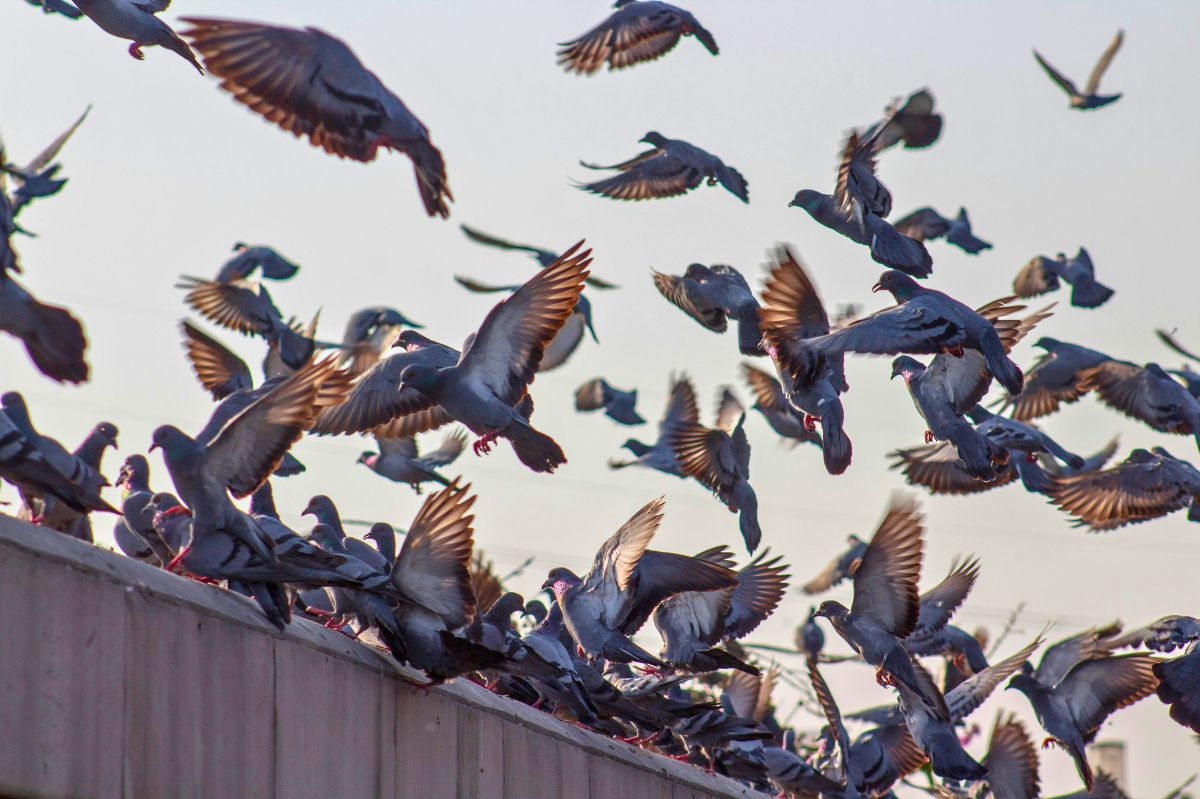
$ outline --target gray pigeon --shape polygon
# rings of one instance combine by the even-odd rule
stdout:
[[[645,420],[636,412],[637,390],[622,390],[614,387],[602,378],[594,378],[580,386],[575,393],[575,407],[577,411],[588,412],[603,409],[606,416],[622,425],[633,426],[644,424]]]
[[[849,467],[852,457],[852,444],[844,429],[844,409],[839,395],[848,389],[844,372],[844,358],[840,354],[824,358],[819,368],[809,368],[805,341],[829,334],[830,326],[827,314],[813,282],[801,263],[786,246],[782,245],[775,251],[762,295],[763,306],[759,312],[759,325],[763,332],[763,346],[776,368],[781,390],[792,408],[803,415],[804,429],[814,430],[816,421],[822,423],[822,459],[829,474],[842,474]]]
[[[1060,87],[1069,97],[1069,104],[1072,109],[1089,110],[1100,108],[1118,100],[1122,94],[1102,95],[1098,93],[1100,81],[1116,53],[1123,43],[1123,31],[1119,30],[1113,40],[1106,49],[1093,69],[1084,88],[1081,92],[1072,81],[1064,76],[1042,58],[1038,52],[1034,50],[1035,59],[1054,83]]]
[[[420,484],[424,482],[435,482],[445,486],[451,481],[437,472],[438,468],[448,465],[458,458],[466,444],[466,435],[460,430],[456,430],[445,436],[440,448],[420,456],[415,437],[392,439],[376,437],[379,452],[363,452],[357,462],[365,465],[374,472],[394,482],[409,484],[417,493],[421,493]]]
[[[68,309],[42,303],[17,282],[4,269],[0,268],[0,331],[6,332],[22,341],[30,358],[41,373],[56,381],[76,384],[88,381],[89,369],[85,356],[88,343],[82,325]]]
[[[91,109],[90,104],[75,122],[28,162],[22,165],[8,163],[1,143],[0,151],[0,191],[4,191],[4,177],[11,178],[16,188],[12,192],[11,216],[15,218],[34,199],[52,196],[61,190],[68,181],[56,175],[62,166],[54,161],[61,150],[86,119]]]
[[[635,439],[628,439],[622,446],[630,451],[636,459],[630,461],[609,460],[610,469],[620,469],[632,466],[642,466],[682,478],[683,474],[670,442],[674,430],[682,425],[698,422],[699,414],[694,389],[685,374],[678,377],[672,376],[667,407],[658,426],[658,438],[652,446]]]
[[[737,587],[718,591],[682,592],[666,599],[654,610],[653,621],[665,643],[660,658],[675,667],[699,672],[731,668],[758,675],[759,670],[717,646],[721,641],[742,639],[772,614],[783,598],[789,576],[780,556],[767,560],[769,549],[737,572]],[[733,568],[732,556],[723,546],[697,554],[696,558]]]
[[[225,283],[248,278],[257,270],[263,278],[274,280],[287,280],[294,277],[300,267],[286,258],[269,246],[261,245],[249,245],[243,242],[236,242],[232,248],[236,255],[225,263],[218,272],[215,280]]]
[[[381,630],[394,636],[399,636],[400,631],[392,612],[390,599],[370,591],[338,586],[328,590],[332,600],[332,608],[325,625],[333,629],[340,629],[352,620],[357,621],[358,628],[353,637],[357,637],[368,629]],[[367,563],[353,555],[346,545],[351,539],[338,536],[329,525],[317,523],[306,538],[322,550],[343,560],[338,570],[346,573],[365,588],[377,588],[390,585],[389,576],[390,564],[383,562],[383,569]],[[371,549],[383,559],[382,553]]]
[[[501,249],[529,253],[542,268],[552,265],[559,258],[559,254],[554,251],[530,245],[515,243],[483,232],[463,224],[459,226],[466,236],[477,243]],[[588,286],[603,290],[619,288],[618,286],[590,274],[585,281]]]
[[[932,258],[922,243],[899,232],[889,222],[871,213],[863,218],[864,229],[846,217],[833,196],[809,188],[797,192],[788,207],[801,207],[816,221],[855,242],[869,247],[874,261],[890,268],[901,270],[915,277],[924,278],[932,274]]]
[[[160,537],[153,524],[154,508],[149,506],[155,492],[151,490],[149,465],[144,455],[136,454],[127,457],[120,470],[113,486],[122,492],[121,517],[117,519],[114,529],[114,537],[119,547],[128,555],[164,567],[178,554],[178,550],[188,542],[166,542]],[[173,497],[174,505],[164,503],[165,507],[182,507]]]
[[[1094,266],[1086,249],[1080,247],[1076,255],[1070,258],[1061,252],[1054,260],[1040,255],[1032,259],[1018,272],[1013,284],[1014,294],[1024,298],[1038,296],[1058,289],[1062,280],[1072,286],[1070,302],[1072,306],[1088,309],[1099,307],[1109,300],[1114,293],[1112,289],[1096,281]]]
[[[869,664],[877,668],[877,680],[881,685],[902,682],[919,696],[938,719],[949,719],[944,697],[937,690],[931,691],[915,675],[912,658],[902,643],[918,626],[920,605],[917,585],[924,546],[922,516],[913,499],[895,496],[864,553],[860,564],[853,577],[854,599],[850,609],[832,599],[822,602],[813,616],[827,618],[840,636]]]
[[[814,595],[827,591],[844,581],[853,577],[860,565],[869,542],[852,533],[847,538],[848,548],[833,558],[820,573],[803,585],[801,589],[805,594]]]
[[[563,620],[561,608],[555,603],[536,627],[520,638],[526,656],[518,668],[532,676],[537,684],[544,686],[552,678],[555,687],[565,687],[580,706],[595,716],[599,714],[575,666],[574,661],[562,642]]]
[[[97,492],[111,483],[101,473],[103,456],[108,448],[118,449],[118,432],[116,426],[109,422],[99,422],[72,454],[90,468],[89,477],[81,480],[85,487]],[[51,500],[38,499],[34,504],[38,506],[42,517],[42,524],[89,543],[94,541],[92,526],[88,514],[80,514],[62,503]]]
[[[1044,453],[1062,461],[1067,468],[1078,471],[1084,470],[1087,464],[1084,458],[1068,451],[1049,436],[1031,425],[991,413],[979,404],[966,413],[976,425],[976,431],[988,440],[1010,452],[1022,454],[1026,463],[1036,463],[1038,454]]]
[[[783,391],[781,383],[772,375],[749,363],[742,363],[743,375],[755,399],[752,409],[760,412],[774,432],[788,441],[794,446],[800,443],[811,443],[822,447],[822,438],[815,428],[815,421],[810,419],[806,422],[806,414],[797,411],[792,407]]]
[[[79,10],[104,31],[115,37],[130,40],[129,54],[139,61],[145,58],[141,47],[160,46],[174,52],[194,66],[202,76],[204,71],[190,48],[168,25],[155,15],[169,8],[170,0],[147,0],[141,3],[130,0],[72,0]]]
[[[1145,522],[1188,507],[1188,521],[1200,521],[1200,470],[1188,462],[1175,458],[1163,448],[1155,447],[1153,451],[1134,449],[1125,461],[1110,469],[1054,478],[1049,494],[1053,503],[1072,516],[1074,526],[1086,526],[1095,531],[1107,531],[1129,524]]]
[[[378,572],[387,572],[390,568],[389,560],[384,553],[368,544],[364,541],[348,535],[345,531],[337,507],[327,495],[314,495],[301,512],[302,516],[311,515],[319,523],[329,528],[329,535],[339,542],[332,548],[345,551]]]
[[[413,322],[396,309],[384,306],[374,306],[355,312],[348,321],[343,338],[340,362],[343,367],[348,364],[352,375],[358,376],[364,373],[378,362],[382,355],[394,342],[402,327],[420,329],[424,326]]]
[[[409,363],[399,374],[399,390],[414,389],[419,397],[407,413],[426,410],[437,404],[449,415],[480,437],[473,448],[477,455],[489,451],[491,443],[501,437],[508,439],[519,459],[534,472],[551,472],[567,460],[555,440],[533,428],[519,408],[524,402],[546,346],[562,327],[581,294],[592,250],[581,250],[582,241],[567,250],[557,263],[540,271],[515,292],[491,310],[457,364],[441,369],[420,363]]]
[[[646,151],[631,159],[611,166],[602,166],[581,162],[584,167],[595,170],[618,170],[620,174],[600,181],[577,185],[581,189],[617,200],[640,200],[665,198],[682,195],[698,187],[705,181],[711,186],[719,184],[745,203],[749,202],[747,181],[737,170],[727,165],[719,158],[683,140],[668,138],[652,130],[638,141],[651,145],[654,149]]]
[[[603,22],[576,39],[560,44],[556,62],[569,73],[592,75],[607,64],[610,71],[657,59],[672,50],[683,36],[693,35],[714,56],[720,52],[713,36],[688,11],[658,0],[618,0],[614,5],[617,10]]]
[[[421,198],[428,216],[449,217],[448,201],[452,201],[442,154],[430,141],[429,132],[396,95],[366,68],[344,42],[314,27],[298,29],[231,20],[185,17],[183,21],[193,26],[183,32],[204,59],[205,65],[234,99],[298,137],[307,136],[311,143],[338,157],[363,162],[373,161],[380,147],[401,151],[411,157]]]
[[[939,692],[928,672],[915,660],[912,665],[920,691],[910,688],[903,682],[897,683],[900,707],[907,728],[914,741],[929,758],[933,773],[946,779],[963,780],[977,780],[987,776],[987,770],[964,751],[951,720],[937,717],[921,698]]]
[[[665,668],[665,663],[633,642],[629,636],[636,634],[660,603],[673,595],[688,591],[716,591],[736,587],[737,575],[724,565],[686,556],[649,550],[648,546],[660,523],[665,500],[661,497],[647,504],[606,541],[597,553],[592,567],[582,579],[563,566],[552,569],[542,587],[551,590],[572,636],[591,660],[600,657],[620,663],[639,662]]]
[[[968,254],[975,255],[986,249],[991,249],[993,245],[979,238],[973,234],[969,217],[965,208],[960,207],[956,218],[945,218],[931,207],[923,207],[911,213],[894,223],[895,230],[920,242],[944,238],[947,242],[958,247]]]
[[[1184,654],[1168,660],[1156,662],[1153,667],[1153,673],[1159,682],[1156,691],[1158,698],[1170,707],[1170,718],[1194,732],[1200,733],[1200,646],[1193,642]]]
[[[45,14],[58,14],[71,19],[78,19],[84,15],[80,12],[77,7],[67,0],[26,0],[26,2],[35,7],[40,7]]]
[[[834,202],[858,228],[863,235],[867,233],[866,216],[886,218],[892,211],[892,195],[875,174],[876,164],[875,157],[879,143],[876,134],[886,128],[886,124],[875,132],[861,137],[857,131],[851,131],[844,143],[834,193]]]
[[[925,488],[933,495],[963,495],[981,493],[1008,485],[1022,476],[1021,469],[1028,465],[1020,459],[1009,458],[1005,464],[992,463],[994,477],[989,481],[980,480],[970,474],[960,458],[958,450],[954,443],[948,440],[934,443],[899,449],[888,454],[895,459],[889,468],[901,470],[908,484]],[[1044,470],[1038,468],[1035,486],[1047,482]],[[1044,487],[1030,490],[1044,491]]]
[[[824,647],[825,639],[824,632],[814,618],[815,607],[810,607],[805,621],[796,627],[794,639],[797,651],[810,658],[819,658]]]
[[[1011,417],[1019,421],[1028,421],[1048,415],[1058,410],[1062,404],[1072,404],[1088,392],[1081,388],[1082,373],[1086,370],[1112,360],[1109,356],[1094,350],[1048,337],[1041,337],[1032,345],[1045,351],[1027,374],[1023,391],[1018,397],[1009,396],[1004,401],[1003,409],[1012,408]]]
[[[901,103],[898,98],[885,109],[884,118],[866,129],[863,134],[864,138],[875,137],[878,141],[877,151],[882,151],[902,142],[906,150],[930,147],[939,138],[943,124],[943,116],[935,111],[935,100],[929,88],[923,88],[912,93]]]
[[[863,318],[843,328],[822,336],[805,339],[796,356],[806,354],[805,363],[798,364],[795,370],[800,378],[818,371],[824,362],[848,352],[883,354],[929,354],[946,353],[958,357],[968,348],[982,353],[988,371],[1012,394],[1020,394],[1023,384],[1022,372],[1009,357],[1001,334],[1011,338],[1022,325],[1019,321],[1004,318],[1006,314],[1021,310],[1025,306],[1009,306],[1010,297],[997,300],[975,310],[941,292],[923,287],[906,274],[893,270],[883,274],[872,290],[887,290],[894,296],[897,305]]]
[[[760,356],[764,354],[760,346],[761,338],[758,317],[759,305],[744,277],[734,267],[721,264],[710,266],[694,263],[689,265],[682,276],[670,275],[651,270],[655,286],[663,297],[707,329],[720,333],[726,332],[729,319],[737,323],[739,349],[743,355]]]
[[[1100,400],[1108,406],[1148,425],[1159,432],[1194,436],[1200,449],[1200,402],[1177,381],[1157,364],[1149,363],[1142,367],[1125,361],[1109,360],[1080,373],[1079,389],[1084,392],[1095,390]]]

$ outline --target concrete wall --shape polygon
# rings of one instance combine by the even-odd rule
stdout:
[[[415,675],[378,651],[306,622],[294,622],[285,635],[268,626],[252,603],[230,593],[191,581],[0,515],[0,796],[72,798],[260,797],[299,798],[404,797],[442,799],[470,797],[644,799],[762,796],[733,782],[576,728],[462,680],[427,691],[410,684]]]

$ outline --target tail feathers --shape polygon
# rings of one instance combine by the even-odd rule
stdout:
[[[707,658],[714,662],[713,670],[727,668],[735,669],[753,675],[757,675],[761,673],[758,668],[743,661],[726,650],[714,647],[697,653],[703,658]]]
[[[607,659],[619,663],[639,662],[664,669],[669,666],[664,662],[639,646],[628,638],[617,633],[604,648],[602,655]]]
[[[1094,776],[1090,765],[1087,760],[1086,754],[1082,744],[1069,744],[1067,747],[1071,756],[1075,763],[1079,776],[1083,779],[1088,793],[1093,790],[1095,782]]]
[[[206,73],[191,49],[183,40],[172,32],[169,40],[162,43],[163,47],[176,53],[192,64],[201,76]]]
[[[253,598],[263,611],[269,621],[282,632],[291,620],[291,606],[287,596],[286,590],[281,584],[269,583],[251,583],[246,586],[250,591]]]
[[[845,472],[852,460],[852,443],[843,429],[844,413],[840,401],[822,407],[821,425],[822,429],[822,450],[824,463],[828,474],[839,475]]]
[[[920,242],[899,232],[887,222],[878,219],[878,223],[870,226],[870,247],[873,260],[886,266],[897,269],[917,278],[926,278],[932,274],[932,259],[924,245]]]
[[[1010,360],[994,330],[992,335],[984,336],[981,342],[981,349],[985,357],[989,370],[993,375],[1009,393],[1014,396],[1019,395],[1023,389],[1024,377],[1018,366]]]
[[[978,780],[987,776],[987,769],[965,752],[953,732],[948,729],[944,738],[936,740],[930,751],[930,761],[933,772],[944,779],[965,780]]]
[[[1089,309],[1098,307],[1108,301],[1114,293],[1112,289],[1094,280],[1076,282],[1072,289],[1071,304],[1076,307]]]
[[[514,422],[505,429],[504,435],[509,440],[516,455],[523,464],[535,472],[552,472],[559,466],[566,462],[566,457],[559,445],[550,437],[530,427]]]
[[[731,507],[736,507],[739,513],[739,528],[748,552],[752,554],[757,548],[761,542],[762,534],[758,518],[758,503],[756,494],[748,482],[742,481],[734,489]]]
[[[445,630],[439,630],[439,636],[443,645],[445,660],[434,669],[426,671],[434,680],[441,681],[477,670],[500,668],[510,659],[504,654],[458,637]]]
[[[951,442],[955,445],[959,460],[965,469],[973,478],[990,482],[995,479],[996,475],[987,443],[974,429],[964,423],[963,428],[950,437]]]
[[[585,709],[588,715],[578,714],[582,722],[586,724],[595,723],[599,716],[599,711],[587,691],[581,680],[576,676],[573,675],[568,678],[567,683],[571,693],[579,704],[581,709]]]
[[[762,356],[767,353],[761,348],[762,334],[759,327],[757,307],[752,307],[738,315],[737,323],[739,344],[739,350],[743,355],[752,356]]]
[[[1024,488],[1030,492],[1048,495],[1053,483],[1047,472],[1035,461],[1031,461],[1021,458],[1014,462]]]
[[[439,149],[426,138],[422,138],[407,150],[414,164],[414,170],[420,194],[427,213],[431,217],[437,216],[448,218],[450,212],[446,201],[453,201],[453,196],[448,188],[444,159]]]
[[[28,354],[42,373],[58,382],[81,383],[88,379],[89,368],[84,358],[87,342],[81,323],[66,309],[48,305],[32,300],[28,307],[34,318],[26,334],[22,336]]]

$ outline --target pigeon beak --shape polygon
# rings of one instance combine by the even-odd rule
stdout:
[[[153,512],[157,510],[153,502],[149,502],[142,510],[143,513],[149,512]]]
[[[881,281],[874,284],[871,289],[872,293],[876,293],[884,289],[883,288]]]
[[[160,447],[158,443],[152,443],[150,447],[149,448],[148,452],[152,452],[156,450],[156,449],[160,449]]]
[[[552,587],[552,581],[548,579],[541,585],[541,591],[550,591]]]
[[[799,205],[798,204],[794,199],[788,203],[788,207],[796,207]]]

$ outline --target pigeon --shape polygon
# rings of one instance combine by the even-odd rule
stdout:
[[[855,223],[861,234],[867,234],[866,216],[886,218],[892,211],[892,195],[875,174],[878,140],[875,135],[860,136],[857,131],[852,131],[844,141],[834,193],[834,200],[840,210],[846,214],[847,219]],[[876,131],[881,132],[887,123]]]
[[[749,481],[749,466],[751,450],[744,428],[745,412],[738,403],[737,415],[723,414],[715,428],[708,428],[696,421],[677,424],[666,439],[684,477],[691,477],[714,494],[732,512],[739,514],[739,528],[748,552],[753,553],[761,541],[762,534],[758,519],[758,499]]]
[[[220,86],[236,100],[297,137],[306,136],[312,144],[331,154],[361,162],[373,161],[380,147],[401,151],[412,159],[418,188],[428,216],[449,217],[448,202],[454,200],[448,186],[443,155],[431,142],[428,130],[394,93],[366,68],[344,42],[314,27],[299,29],[230,20],[188,17],[182,19],[193,27],[182,32],[200,53],[208,70],[222,81]]]
[[[1050,493],[1051,501],[1071,516],[1074,526],[1086,526],[1095,531],[1108,531],[1125,525],[1145,522],[1187,507],[1189,521],[1200,521],[1200,470],[1188,462],[1176,458],[1162,448],[1157,447],[1151,451],[1136,449],[1121,463],[1109,469],[1054,478]]]
[[[881,685],[903,681],[939,719],[948,719],[948,711],[943,696],[918,679],[913,667],[913,660],[902,643],[916,628],[919,618],[919,599],[917,587],[924,544],[922,516],[913,499],[895,496],[853,575],[854,597],[851,609],[834,600],[823,601],[813,616],[826,618],[843,639],[869,664],[877,668],[877,680]]]
[[[1087,393],[1081,386],[1082,372],[1111,360],[1109,356],[1094,350],[1048,337],[1040,337],[1033,345],[1046,351],[1028,372],[1022,393],[1017,397],[1009,396],[1003,402],[1003,410],[1012,407],[1011,417],[1018,421],[1027,422],[1056,412],[1062,404],[1071,404]]]
[[[797,651],[809,658],[819,658],[823,649],[825,641],[824,632],[814,618],[815,607],[810,606],[804,622],[797,626],[794,638]]]
[[[27,163],[23,165],[8,163],[0,143],[0,191],[4,191],[4,177],[11,178],[15,186],[11,199],[12,205],[10,211],[12,218],[18,216],[25,206],[35,199],[52,196],[62,190],[69,180],[56,176],[62,165],[54,162],[58,154],[86,119],[91,110],[90,104],[76,121]]]
[[[348,367],[353,375],[358,376],[364,373],[379,360],[386,349],[391,346],[402,327],[420,329],[424,326],[414,322],[392,307],[374,306],[356,312],[349,318],[343,338],[339,366]]]
[[[629,160],[610,166],[602,166],[581,162],[582,166],[595,170],[618,170],[621,174],[592,183],[577,184],[581,189],[616,200],[640,200],[664,198],[682,195],[698,187],[705,181],[711,186],[719,184],[745,203],[749,202],[747,181],[737,170],[728,166],[719,158],[683,140],[668,138],[657,132],[650,131],[638,141],[654,147]]]
[[[989,792],[997,799],[1038,799],[1041,794],[1037,751],[1024,726],[1014,715],[1001,711],[997,716],[991,733],[987,755],[983,762],[988,771],[987,778]]]
[[[976,478],[967,470],[960,458],[958,449],[952,441],[947,440],[919,446],[895,450],[890,455],[894,460],[889,468],[902,470],[908,484],[922,487],[935,495],[963,495],[980,493],[1005,486],[1021,477],[1020,469],[1028,466],[1019,459],[1009,459],[1004,463],[991,463],[994,477],[988,482]]]
[[[950,720],[937,717],[923,701],[923,697],[937,694],[938,690],[930,675],[918,662],[914,661],[912,667],[920,690],[911,688],[903,682],[898,682],[896,686],[899,693],[899,703],[906,727],[913,740],[929,758],[933,773],[946,779],[965,780],[977,780],[987,776],[988,770],[964,751]]]
[[[30,358],[40,372],[54,381],[75,384],[86,382],[89,377],[89,366],[86,360],[87,340],[82,324],[68,309],[41,302],[0,268],[0,330],[14,336],[23,343]]]
[[[58,14],[66,17],[70,19],[76,19],[80,18],[84,15],[77,7],[67,0],[26,0],[29,4],[42,9],[43,13],[48,14]]]
[[[316,495],[311,498],[300,515],[312,515],[317,522],[329,528],[329,535],[339,542],[334,548],[343,549],[350,555],[356,558],[378,572],[386,572],[390,569],[389,559],[382,553],[365,542],[346,534],[337,507],[327,495]]]
[[[146,0],[140,3],[133,0],[72,0],[79,10],[104,31],[118,38],[126,39],[132,42],[128,50],[132,57],[141,62],[145,57],[141,47],[160,46],[174,52],[187,61],[203,76],[204,71],[193,52],[171,27],[156,16],[168,8],[171,0]]]
[[[1008,451],[1022,454],[1026,463],[1035,463],[1038,455],[1044,453],[1063,462],[1066,468],[1078,471],[1085,470],[1087,463],[1084,458],[1068,451],[1060,445],[1052,438],[1035,427],[1026,423],[994,414],[980,405],[976,405],[966,413],[976,425],[976,431],[992,442]]]
[[[422,482],[437,482],[444,486],[449,485],[449,480],[437,472],[437,468],[449,465],[461,454],[466,444],[466,435],[460,430],[456,430],[446,436],[438,449],[420,456],[415,437],[392,439],[376,437],[379,453],[363,452],[357,462],[365,465],[374,472],[394,482],[407,483],[420,495]]]
[[[811,443],[821,447],[823,442],[820,433],[816,431],[813,421],[805,424],[805,414],[794,409],[788,401],[781,384],[774,376],[749,363],[742,363],[743,375],[754,396],[755,402],[750,408],[761,413],[773,431],[793,446],[803,443]]]
[[[558,260],[559,254],[554,251],[534,246],[515,243],[483,232],[463,224],[459,227],[467,237],[476,243],[501,249],[528,253],[543,269]],[[584,282],[590,287],[603,290],[614,289],[619,286],[590,274]]]
[[[1052,81],[1068,95],[1070,108],[1080,110],[1091,110],[1100,108],[1114,102],[1120,98],[1122,94],[1102,95],[1098,93],[1100,81],[1123,42],[1123,31],[1119,30],[1113,40],[1106,49],[1093,69],[1086,84],[1081,92],[1072,81],[1064,76],[1042,58],[1042,56],[1034,49],[1034,57]]]
[[[541,588],[551,590],[573,638],[591,660],[600,657],[619,663],[639,662],[662,668],[667,664],[629,639],[641,628],[659,603],[672,596],[687,591],[716,591],[737,587],[737,575],[725,565],[686,556],[649,550],[648,546],[661,521],[665,499],[660,497],[647,504],[606,541],[597,554],[591,569],[582,579],[564,567],[553,568]]]
[[[117,449],[118,428],[110,422],[99,422],[72,453],[78,460],[90,468],[87,478],[80,479],[84,486],[97,493],[110,482],[101,473],[103,456],[108,448]],[[94,539],[91,523],[87,515],[78,513],[61,503],[51,500],[38,499],[34,504],[39,506],[43,525],[91,543]]]
[[[1083,464],[1078,468],[1061,464],[1051,456],[1043,452],[1038,455],[1039,463],[1046,472],[1058,476],[1065,476],[1097,471],[1105,467],[1115,454],[1119,446],[1119,436],[1113,436],[1106,445],[1094,453],[1083,458]]]
[[[833,196],[809,188],[797,192],[788,207],[801,207],[816,221],[855,242],[869,247],[874,261],[890,268],[901,270],[915,277],[924,278],[932,274],[932,258],[922,243],[899,232],[887,221],[876,215],[870,214],[863,217],[863,229],[845,216]]]
[[[915,654],[928,654],[924,650],[945,627],[971,591],[978,576],[979,568],[978,560],[973,558],[960,563],[955,563],[946,577],[934,587],[919,596],[918,621],[912,633],[904,639],[905,646]]]
[[[536,372],[545,347],[565,322],[581,293],[592,250],[581,250],[582,241],[570,248],[557,263],[540,271],[513,294],[493,308],[457,364],[440,369],[423,363],[410,363],[398,374],[400,394],[409,388],[415,389],[416,398],[405,410],[408,414],[437,406],[480,437],[473,447],[477,455],[489,451],[491,443],[500,437],[508,439],[519,459],[534,472],[551,472],[567,460],[560,447],[550,437],[534,429],[518,409]]]
[[[1080,373],[1079,389],[1084,392],[1095,390],[1100,400],[1108,406],[1148,425],[1159,432],[1194,436],[1200,449],[1200,402],[1156,363],[1149,363],[1142,367],[1126,361],[1108,360]]]
[[[138,557],[129,551],[129,546],[145,553],[138,558],[149,561],[163,567],[173,560],[186,541],[164,541],[155,529],[153,523],[154,509],[149,505],[154,493],[150,485],[150,467],[144,455],[136,454],[127,457],[120,470],[114,486],[122,491],[121,515],[114,525],[114,536],[120,548],[128,555]],[[165,507],[182,507],[177,499],[169,495],[170,502],[164,502]]]
[[[795,370],[799,378],[816,372],[822,364],[847,352],[882,354],[923,354],[946,353],[957,357],[968,348],[982,353],[988,371],[1012,394],[1020,394],[1024,379],[1019,368],[1008,356],[1001,333],[1011,339],[1023,323],[1004,317],[1025,307],[1008,305],[1012,298],[1002,298],[975,310],[941,292],[923,287],[903,272],[893,270],[883,274],[872,291],[888,290],[899,304],[861,319],[846,327],[821,336],[804,340],[797,354],[805,356]]]
[[[255,397],[251,392],[232,395],[217,406],[207,426],[194,438],[168,424],[154,430],[151,450],[160,448],[177,492],[194,514],[193,535],[217,531],[227,533],[265,562],[274,562],[268,538],[230,502],[227,491],[240,498],[252,494],[277,466],[286,452],[311,424],[318,409],[341,401],[348,387],[345,374],[338,373],[332,360],[314,362]]]
[[[969,217],[965,208],[960,207],[957,217],[952,219],[942,216],[931,207],[923,207],[911,213],[894,223],[895,229],[900,233],[920,242],[944,238],[947,242],[956,246],[968,254],[976,255],[984,250],[992,248],[992,244],[979,238],[973,234]]]
[[[877,153],[887,149],[898,143],[903,143],[905,149],[917,149],[929,147],[939,139],[943,123],[942,115],[934,111],[935,101],[930,89],[923,88],[912,93],[901,104],[898,98],[886,109],[884,118],[864,131],[863,138],[877,138]]]
[[[1085,745],[1094,739],[1101,725],[1110,714],[1155,692],[1159,681],[1152,671],[1157,661],[1145,653],[1095,657],[1077,662],[1062,676],[1042,671],[1053,648],[1043,657],[1042,666],[1035,670],[1027,663],[1020,674],[1013,677],[1008,687],[1020,691],[1029,699],[1039,723],[1050,736],[1045,745],[1056,744],[1070,754],[1089,792],[1094,788],[1094,777],[1086,756]]]
[[[845,580],[852,578],[861,564],[862,558],[869,543],[852,533],[847,538],[847,549],[833,558],[820,573],[803,585],[800,589],[807,595],[813,595],[825,592],[838,585]]]
[[[776,249],[762,296],[763,306],[759,312],[759,325],[763,332],[763,346],[775,366],[783,393],[793,410],[803,413],[803,426],[811,432],[819,420],[822,427],[822,456],[827,472],[835,475],[844,473],[852,459],[852,443],[844,431],[844,411],[839,394],[848,388],[845,380],[843,358],[839,355],[826,358],[818,369],[801,368],[800,364],[808,365],[805,348],[807,340],[829,334],[830,326],[826,312],[812,280],[797,257],[784,245]]]
[[[575,409],[580,412],[588,412],[603,409],[606,416],[622,425],[633,426],[644,424],[645,420],[635,410],[638,393],[636,389],[627,391],[615,388],[602,378],[594,378],[580,386],[575,393]]]
[[[328,590],[332,600],[332,608],[325,625],[333,629],[340,629],[352,620],[357,621],[358,627],[355,637],[372,628],[383,631],[380,635],[400,636],[400,631],[391,610],[389,598],[370,591],[338,586]],[[377,589],[390,585],[390,566],[384,554],[389,548],[394,552],[394,542],[383,545],[380,551],[373,550],[383,562],[372,565],[356,557],[346,545],[352,539],[341,537],[327,524],[317,523],[310,532],[307,541],[343,561],[338,568],[365,589]],[[382,528],[390,529],[387,525],[381,524],[371,528],[377,540],[386,540]]]
[[[720,591],[682,592],[663,601],[654,611],[653,621],[665,643],[659,658],[675,667],[699,672],[731,667],[752,674],[758,674],[759,670],[716,645],[722,641],[739,639],[749,634],[774,612],[783,598],[789,576],[779,557],[768,559],[769,549],[737,572],[737,587]],[[724,546],[698,554],[696,558],[732,568],[732,558]]]
[[[1113,290],[1097,281],[1093,264],[1086,249],[1080,247],[1076,255],[1071,258],[1060,252],[1054,260],[1040,255],[1032,259],[1018,272],[1013,284],[1014,294],[1023,298],[1038,296],[1059,289],[1060,280],[1072,286],[1070,305],[1081,308],[1092,309],[1101,306],[1113,296]]]
[[[759,329],[759,305],[744,277],[734,267],[721,264],[710,266],[694,263],[689,265],[681,277],[652,271],[655,286],[663,297],[707,329],[720,333],[726,332],[729,319],[737,323],[739,350],[744,355],[759,356],[764,354],[760,346],[762,335]]]
[[[1184,654],[1168,660],[1156,662],[1153,667],[1153,674],[1159,682],[1156,691],[1158,698],[1170,707],[1170,717],[1183,726],[1200,734],[1200,646],[1193,642]]]
[[[563,620],[561,608],[555,603],[536,627],[520,638],[526,656],[516,669],[533,677],[537,686],[545,686],[553,679],[552,689],[565,688],[580,706],[586,710],[594,717],[599,715],[599,711],[590,696],[569,653],[562,642]]]
[[[679,426],[699,422],[699,413],[694,390],[686,375],[677,377],[672,376],[667,407],[658,426],[658,438],[652,446],[634,439],[628,439],[622,446],[634,454],[635,460],[623,461],[609,460],[610,469],[620,469],[632,466],[642,466],[683,478],[683,472],[670,443],[674,432]]]
[[[560,44],[556,62],[569,73],[591,76],[607,64],[610,72],[657,59],[672,50],[683,36],[692,35],[715,57],[720,51],[711,33],[702,26],[692,14],[673,5],[655,0],[617,0],[614,6],[617,10],[603,22],[576,39]]]

